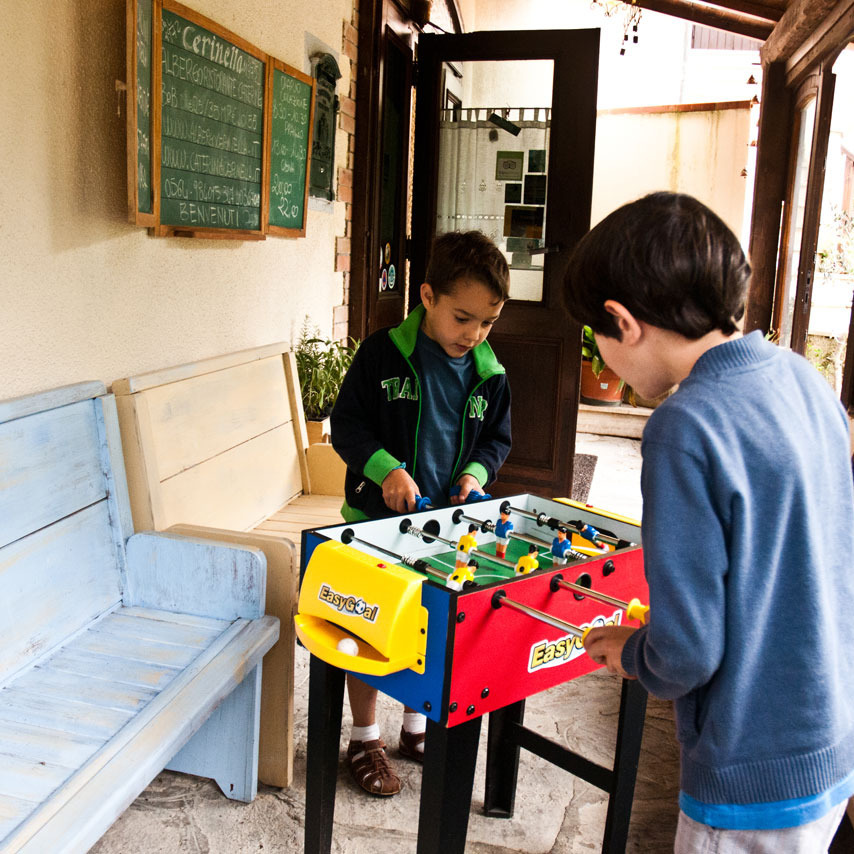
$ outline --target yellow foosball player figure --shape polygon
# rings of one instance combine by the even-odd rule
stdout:
[[[471,559],[466,566],[457,569],[449,578],[446,585],[449,589],[462,590],[463,586],[468,582],[474,583],[475,577],[475,573],[479,566],[477,560]]]
[[[477,529],[477,525],[471,524],[468,527],[468,533],[463,535],[458,542],[457,546],[455,568],[458,570],[465,568],[469,562],[469,551],[477,547],[477,542],[474,533]]]
[[[532,544],[529,547],[528,553],[520,557],[517,561],[515,569],[517,575],[522,575],[527,574],[537,569],[539,565],[537,558],[538,551],[537,546]]]

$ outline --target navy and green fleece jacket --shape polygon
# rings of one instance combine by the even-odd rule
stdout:
[[[417,459],[419,426],[422,408],[431,404],[422,400],[420,381],[411,359],[424,313],[424,306],[418,306],[399,326],[375,332],[360,345],[340,390],[331,418],[331,443],[347,465],[343,514],[347,521],[393,515],[382,499],[381,484],[390,471],[405,462],[407,472],[414,472]],[[464,473],[471,474],[484,487],[494,480],[511,447],[510,418],[510,393],[504,368],[497,360],[490,346],[484,341],[472,350],[476,376],[463,413],[455,413],[453,417],[463,417],[459,454],[449,481],[454,482]]]

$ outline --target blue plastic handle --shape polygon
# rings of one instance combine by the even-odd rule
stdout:
[[[471,490],[466,499],[465,504],[491,499],[492,495],[483,493],[476,490]],[[461,492],[461,488],[458,484],[450,489],[450,496],[453,497]]]
[[[415,511],[418,512],[425,510],[432,509],[432,500],[428,497],[415,496]]]

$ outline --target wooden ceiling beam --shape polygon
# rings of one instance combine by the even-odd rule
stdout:
[[[751,2],[751,0],[706,0],[710,5],[719,6],[732,11],[739,12],[755,17],[776,22],[781,18],[784,12],[784,6],[777,6],[759,2]]]
[[[735,33],[744,36],[765,41],[775,27],[771,21],[731,12],[684,0],[636,0],[632,5],[645,9],[692,21],[695,23]]]
[[[793,0],[760,50],[761,59],[764,65],[779,61],[788,62],[802,47],[815,39],[817,33],[824,29],[829,18],[839,19],[854,5],[854,0]]]

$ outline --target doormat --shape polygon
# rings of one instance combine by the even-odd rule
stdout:
[[[574,454],[573,475],[571,494],[572,499],[582,503],[586,503],[588,498],[598,457],[590,454]]]

